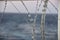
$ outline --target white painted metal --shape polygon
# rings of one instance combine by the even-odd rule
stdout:
[[[58,40],[60,40],[60,0],[58,0],[59,2],[58,13]]]

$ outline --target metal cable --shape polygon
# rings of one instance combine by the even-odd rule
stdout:
[[[33,31],[32,29],[32,40],[35,40],[35,31],[34,27],[36,27],[32,25],[33,29],[32,27]],[[21,2],[24,6],[28,13],[29,16],[29,12],[23,1],[21,0]],[[27,19],[27,23],[30,23],[28,21]],[[29,17],[30,19],[30,16]],[[34,25],[35,25],[35,24],[34,23]]]
[[[24,3],[23,0],[20,0],[23,5],[27,11],[28,12],[28,16],[27,14],[28,18],[26,19],[29,19],[25,21],[29,24],[28,20],[29,20],[30,17],[31,19],[31,15],[29,18],[30,12],[29,13],[28,9]]]
[[[33,23],[32,28],[33,26],[32,30],[33,28],[32,33],[32,40],[36,40],[35,37],[35,26],[37,14],[34,19],[34,23],[33,21],[32,25]],[[28,9],[27,8],[23,2],[22,0],[21,1],[27,11],[29,13]],[[37,11],[38,1],[37,0],[36,9],[35,14]],[[28,14],[28,15],[29,15],[30,14]]]
[[[20,13],[19,9],[17,9],[17,8],[12,2],[11,0],[10,3],[14,6],[16,10]]]
[[[23,5],[29,14],[29,12],[27,8],[22,0],[20,0]]]
[[[27,17],[28,15],[28,17],[26,21],[28,24],[29,24],[28,20],[32,17],[30,16],[29,18],[30,12],[29,13],[28,9],[24,3],[23,0],[20,0],[23,5],[27,11],[28,13]]]
[[[32,40],[35,40],[35,31],[34,27],[36,26],[32,26],[36,24],[34,24],[31,26],[33,27],[32,30],[33,28],[32,33]],[[29,18],[32,18],[29,16],[29,12],[23,1],[21,0],[21,2],[27,11],[28,13]],[[28,21],[27,19],[27,23],[30,23]]]
[[[56,10],[58,13],[58,10],[55,6],[51,1],[49,1]]]
[[[2,15],[0,19],[0,23],[2,23],[4,15],[7,5],[7,0],[5,0],[5,4],[4,9]]]
[[[47,7],[47,9],[50,13],[52,11]]]

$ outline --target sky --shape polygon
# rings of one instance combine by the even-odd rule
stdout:
[[[7,6],[5,12],[10,13],[19,13],[20,12],[21,13],[28,13],[24,6],[23,5],[20,1],[12,1],[12,3],[17,7],[15,8],[11,3],[9,0],[7,3]],[[35,13],[36,9],[36,6],[37,2],[35,1],[23,1],[27,8],[30,14],[31,13]],[[52,4],[48,2],[48,8],[46,12],[47,13],[51,13],[49,14],[53,13],[51,14],[57,14],[57,10],[51,5]],[[5,4],[4,6],[4,3],[6,2],[2,1],[2,3],[0,0],[0,12],[3,12]],[[56,6],[54,7],[58,8],[58,0],[49,0]],[[38,6],[39,10],[37,13],[42,13],[43,6],[44,2],[42,2],[40,9]],[[39,5],[41,1],[39,1],[38,5]],[[16,8],[19,10],[19,12],[16,10]]]

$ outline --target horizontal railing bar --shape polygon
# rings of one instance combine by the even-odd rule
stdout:
[[[20,0],[6,0],[9,1],[22,1]],[[36,0],[22,0],[25,1],[38,1]],[[6,1],[4,0],[0,0],[1,1]]]

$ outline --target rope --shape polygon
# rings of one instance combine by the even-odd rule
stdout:
[[[39,9],[42,3],[42,1],[43,1],[45,0],[41,0],[41,3],[39,5]],[[50,13],[52,11],[50,10],[49,10],[48,6],[47,8]]]
[[[49,1],[57,11],[59,10],[55,7],[55,5],[50,1]],[[50,11],[48,12],[51,12],[48,7],[46,8]],[[41,2],[42,4],[42,1],[45,1],[43,0],[41,0]],[[39,6],[40,7],[41,4]]]
[[[43,13],[41,17],[41,28],[40,26],[41,32],[41,37],[42,39],[40,40],[45,40],[45,33],[44,29],[45,25],[45,21],[46,11],[48,0],[45,0],[44,3],[43,7],[45,8],[42,10]]]

